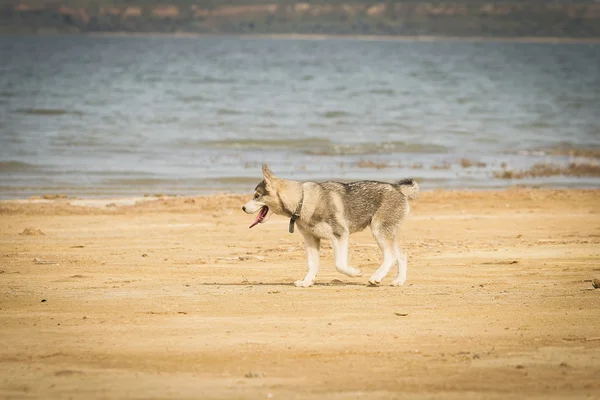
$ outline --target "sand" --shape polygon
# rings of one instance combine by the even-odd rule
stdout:
[[[330,244],[321,249],[322,271],[314,288],[295,288],[291,283],[305,275],[305,257],[300,234],[287,234],[287,219],[278,216],[248,231],[252,218],[239,209],[248,196],[224,196],[146,199],[142,202],[110,200],[103,201],[43,200],[0,203],[0,398],[53,398],[272,399],[334,398],[339,399],[448,398],[452,399],[565,398],[600,398],[600,289],[593,289],[592,280],[600,277],[600,190],[557,190],[513,189],[496,192],[437,191],[422,193],[400,233],[400,243],[409,255],[408,281],[403,288],[389,287],[390,275],[381,287],[366,287],[368,277],[380,263],[379,251],[368,230],[351,237],[350,263],[363,269],[366,276],[352,279],[334,271]]]

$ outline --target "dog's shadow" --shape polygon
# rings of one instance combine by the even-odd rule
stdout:
[[[290,282],[255,282],[246,281],[242,282],[222,282],[224,283],[212,282],[201,283],[198,285],[207,286],[290,286],[295,287],[294,283]],[[312,286],[321,286],[325,287],[332,286],[356,286],[377,287],[377,286],[367,284],[359,282],[343,282],[338,280],[334,280],[330,282],[317,282]]]

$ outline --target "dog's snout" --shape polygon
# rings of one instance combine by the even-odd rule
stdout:
[[[245,213],[246,211],[246,207],[244,206],[243,205],[242,209]]]

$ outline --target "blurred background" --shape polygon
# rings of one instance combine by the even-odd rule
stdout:
[[[249,193],[260,179],[260,164],[269,163],[276,174],[294,179],[341,180],[372,179],[390,181],[410,177],[418,179],[424,189],[447,188],[491,189],[511,186],[600,187],[600,1],[434,1],[344,2],[339,0],[314,2],[222,1],[118,1],[112,0],[0,1],[0,9],[0,198],[23,198],[48,194],[87,197],[124,196],[164,194]]]

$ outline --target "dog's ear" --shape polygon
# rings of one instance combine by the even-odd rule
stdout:
[[[267,164],[263,164],[262,169],[263,176],[266,184],[269,185],[273,183],[273,182],[276,178],[274,174],[269,168]]]

